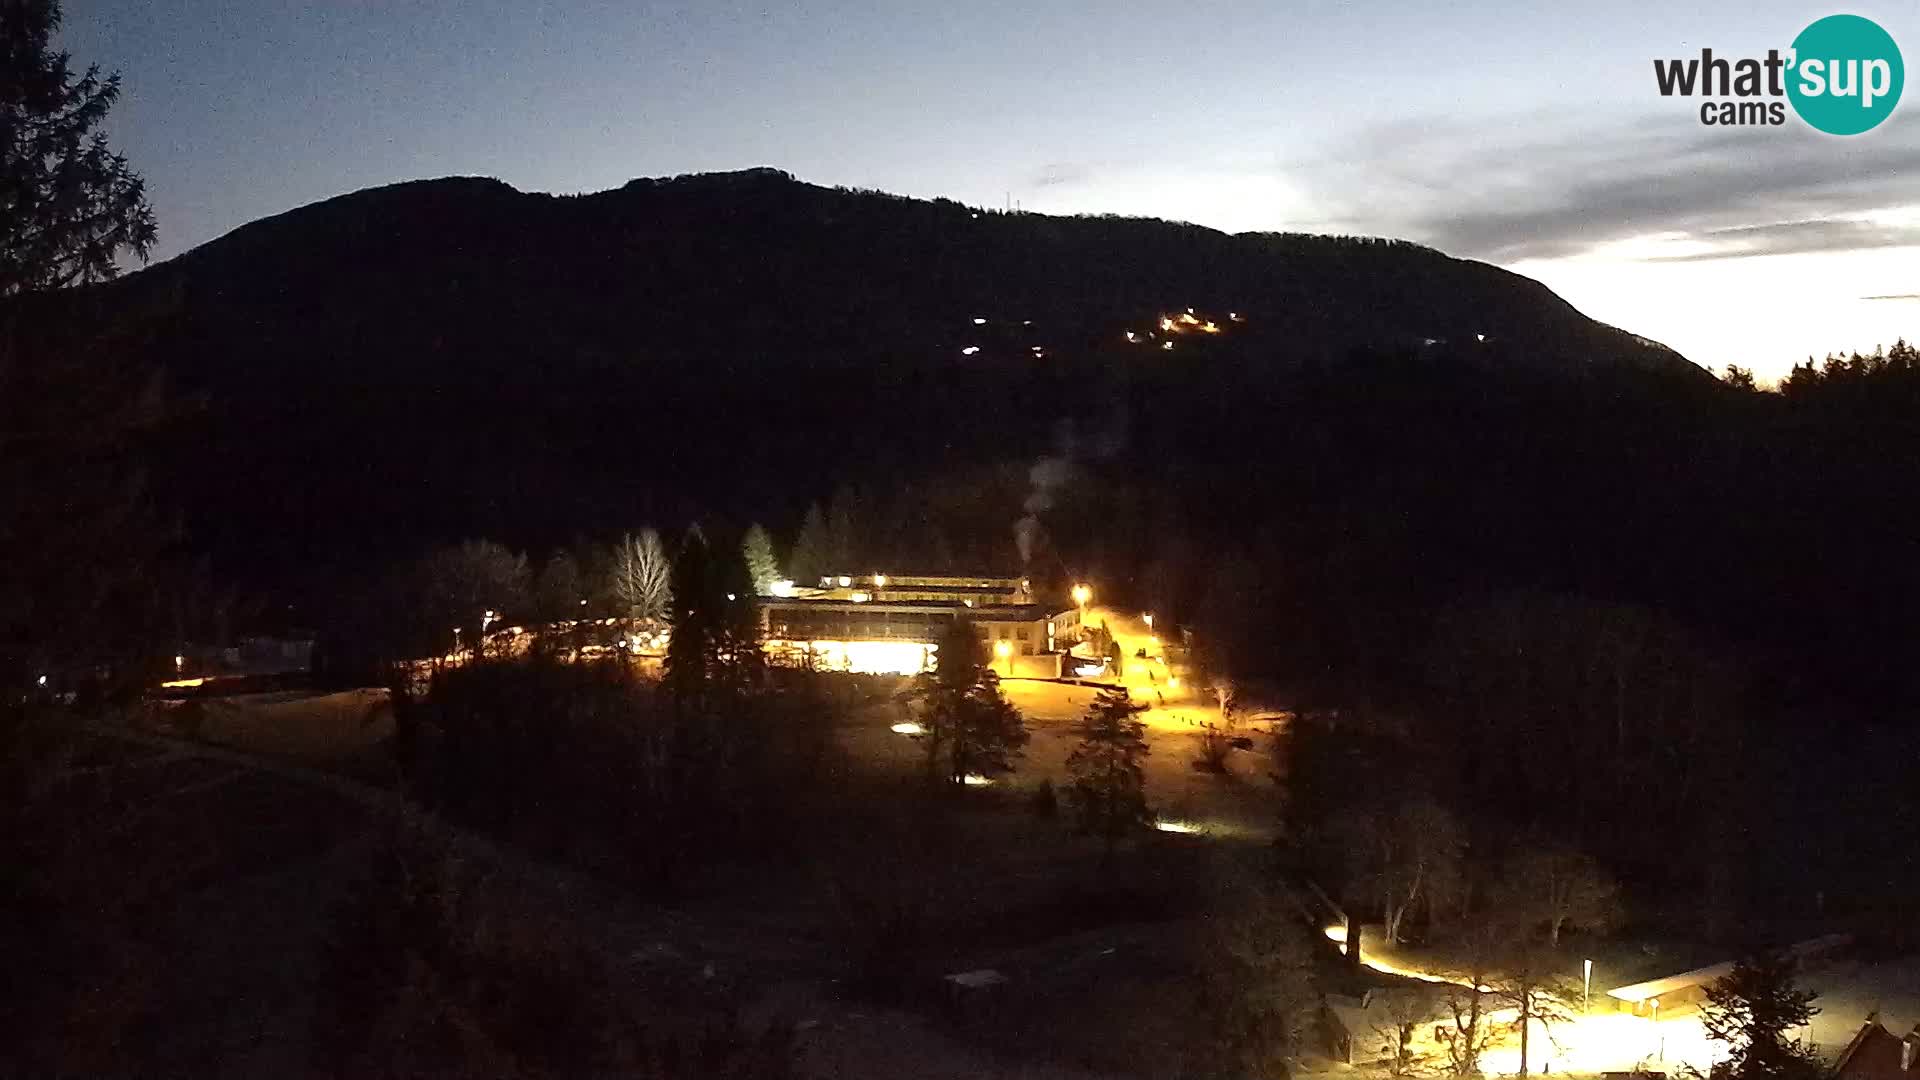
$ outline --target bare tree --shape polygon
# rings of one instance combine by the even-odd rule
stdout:
[[[489,540],[470,540],[432,553],[419,565],[418,578],[423,612],[434,622],[429,627],[435,639],[445,632],[481,652],[484,648],[486,631],[506,611],[523,605],[528,597],[530,576],[526,557]],[[441,630],[442,625],[457,628],[450,631]]]
[[[1500,1026],[1493,1017],[1496,1001],[1487,984],[1494,974],[1497,953],[1503,944],[1503,928],[1493,919],[1476,919],[1463,926],[1455,942],[1459,952],[1461,966],[1443,993],[1447,1020],[1438,1025],[1437,1032],[1447,1054],[1449,1070],[1457,1077],[1480,1076],[1480,1059],[1499,1033]]]
[[[1433,1022],[1438,1012],[1438,992],[1423,985],[1379,991],[1383,1021],[1373,1023],[1374,1032],[1381,1037],[1389,1075],[1396,1078],[1408,1077],[1415,1072],[1419,1060],[1414,1051],[1415,1034],[1423,1027]]]
[[[1617,924],[1621,916],[1618,885],[1596,861],[1567,845],[1544,841],[1530,844],[1508,864],[1507,877],[1527,903],[1546,932],[1549,946],[1557,949],[1562,932],[1569,929],[1602,932]]]
[[[629,534],[618,542],[614,553],[612,590],[617,603],[630,619],[657,620],[665,617],[669,608],[671,563],[657,529],[645,528],[636,534]]]
[[[1450,887],[1459,874],[1464,838],[1460,824],[1448,810],[1429,799],[1416,797],[1385,810],[1358,814],[1342,824],[1352,896],[1372,896],[1382,908],[1387,941],[1400,942],[1408,915]]]
[[[1580,989],[1557,967],[1555,954],[1524,928],[1515,928],[1506,937],[1500,970],[1490,977],[1492,996],[1516,1009],[1515,1030],[1519,1037],[1520,1060],[1517,1076],[1526,1077],[1530,1071],[1531,1037],[1536,1024],[1549,1032],[1553,1024],[1572,1021],[1574,1014],[1572,1006]]]

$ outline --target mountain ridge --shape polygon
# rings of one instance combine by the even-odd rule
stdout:
[[[79,303],[120,329],[128,353],[208,404],[177,427],[159,469],[188,502],[189,536],[231,562],[377,561],[426,543],[482,534],[536,544],[716,511],[787,519],[849,477],[912,477],[949,465],[1027,459],[1048,452],[1055,424],[1078,413],[1133,414],[1137,427],[1205,414],[1224,393],[1251,405],[1285,398],[1287,372],[1379,350],[1554,379],[1617,371],[1697,383],[1709,377],[1675,352],[1587,318],[1537,281],[1408,242],[1277,233],[1233,233],[1155,219],[1016,213],[803,183],[775,169],[648,179],[581,196],[521,192],[496,178],[450,177],[365,188],[258,220],[115,282],[34,302],[53,314]],[[1228,331],[1162,341],[1155,320],[1193,308]]]

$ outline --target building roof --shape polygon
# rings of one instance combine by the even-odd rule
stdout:
[[[1735,966],[1735,961],[1726,961],[1676,974],[1612,989],[1606,993],[1616,999],[1637,1004],[1667,994],[1673,994],[1683,990],[1716,982],[1730,974]],[[1799,942],[1784,951],[1796,960],[1807,960],[1847,944],[1852,940],[1848,935],[1834,934]]]
[[[1051,617],[1046,608],[1038,604],[1014,605],[980,605],[968,606],[957,600],[921,600],[899,601],[878,599],[863,601],[855,601],[841,598],[797,597],[761,597],[760,604],[764,609],[852,611],[863,610],[904,611],[930,613],[964,613],[977,620],[988,621],[1037,621]]]
[[[1835,1080],[1907,1080],[1920,1077],[1920,1023],[1903,1038],[1892,1034],[1875,1015],[1869,1017],[1839,1056],[1833,1069]]]
[[[1637,1003],[1665,995],[1670,995],[1685,989],[1716,982],[1732,972],[1735,964],[1732,960],[1719,963],[1656,979],[1608,990],[1609,995],[1620,1000]]]

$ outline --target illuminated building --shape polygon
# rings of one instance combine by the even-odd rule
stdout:
[[[873,573],[862,575],[826,575],[812,588],[791,587],[789,595],[762,597],[761,608],[768,651],[785,662],[808,663],[823,669],[908,675],[931,667],[936,646],[957,616],[968,617],[990,656],[1004,644],[1005,656],[993,666],[1002,673],[1057,678],[1066,649],[1080,637],[1080,617],[1077,607],[1054,612],[1035,602],[1028,579],[1001,577]]]

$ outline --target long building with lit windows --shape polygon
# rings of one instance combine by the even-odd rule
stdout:
[[[1051,611],[1035,601],[1028,579],[991,577],[874,574],[825,576],[815,586],[781,582],[761,602],[768,651],[781,659],[827,669],[879,674],[911,674],[931,668],[936,647],[956,617],[969,617],[999,673],[1043,677],[1060,676],[1065,653],[1080,637],[1079,610]]]

